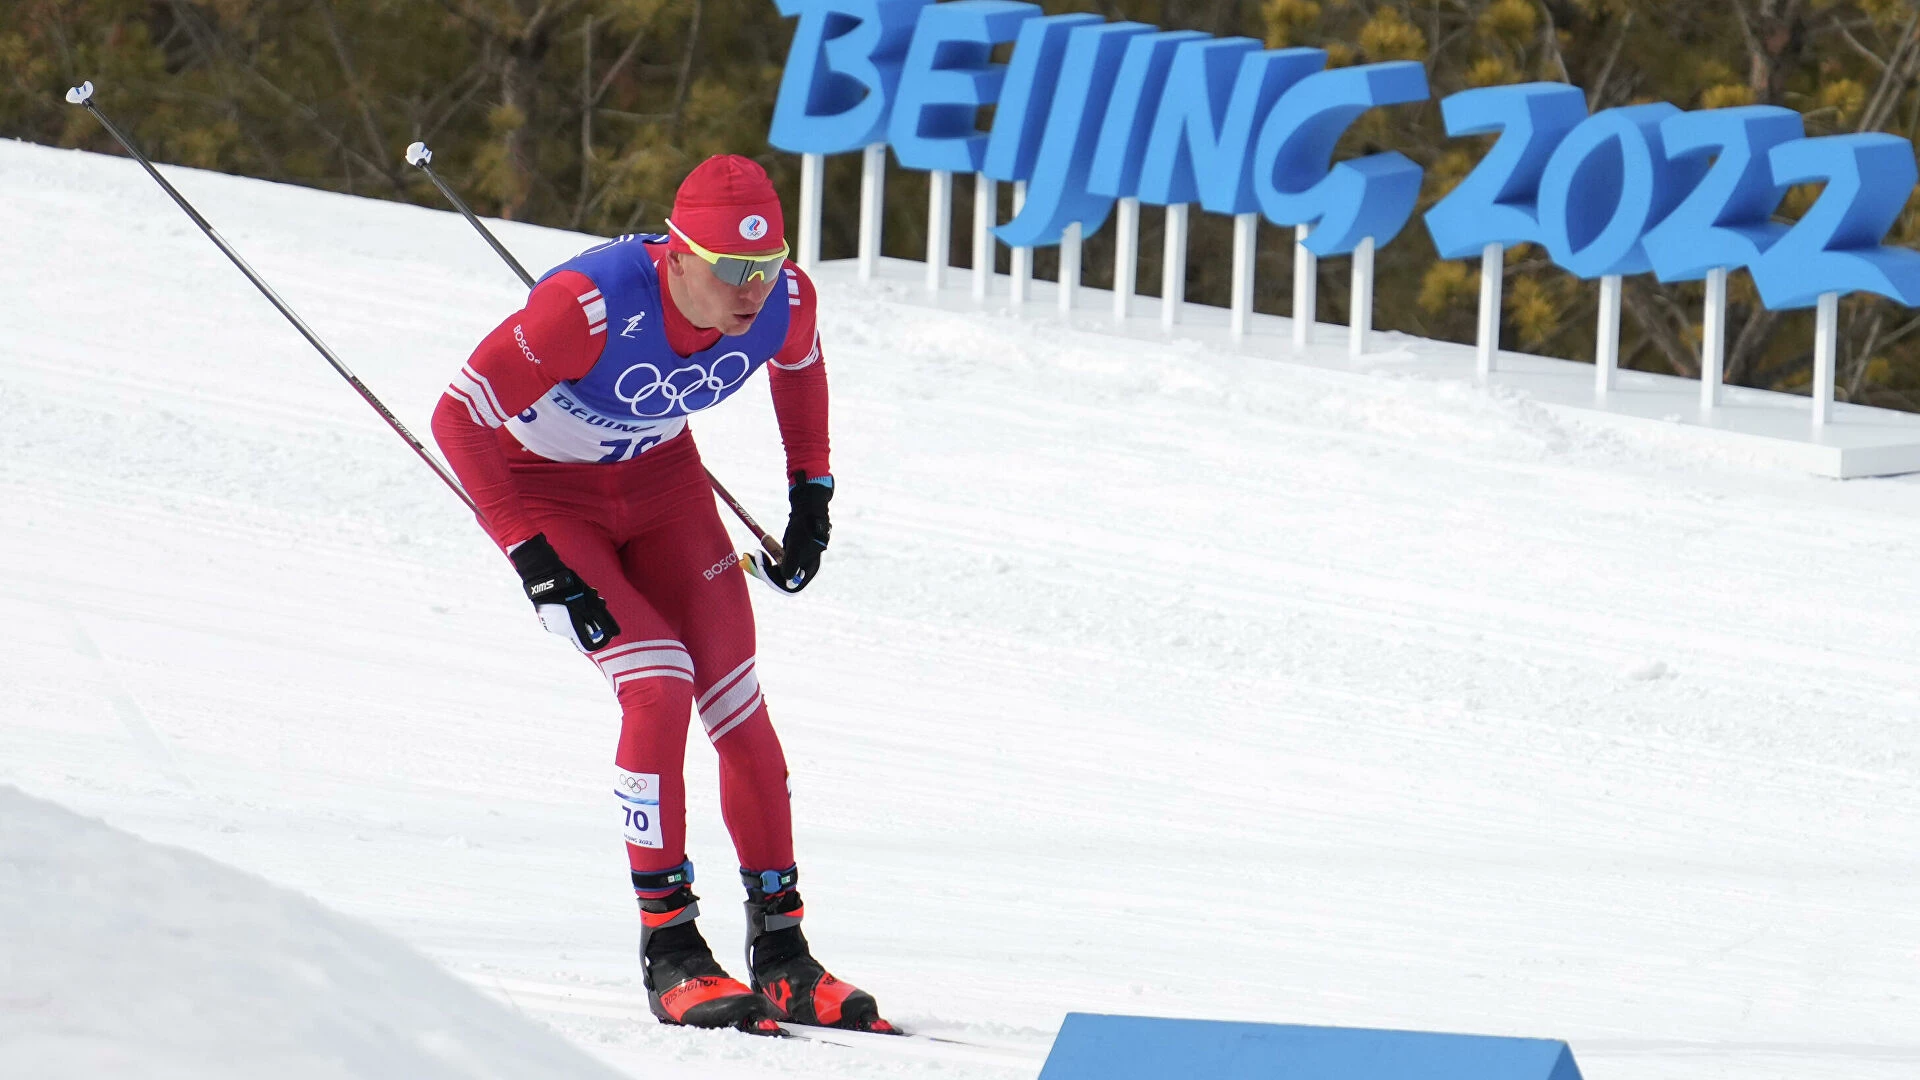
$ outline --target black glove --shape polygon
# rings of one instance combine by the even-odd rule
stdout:
[[[600,595],[562,562],[543,534],[538,534],[514,548],[509,557],[522,579],[526,592],[543,624],[549,631],[568,639],[582,652],[590,653],[608,645],[622,632]]]
[[[795,470],[789,491],[790,515],[783,541],[783,560],[771,570],[773,584],[790,593],[798,593],[817,574],[822,554],[828,546],[831,530],[828,505],[833,493],[833,480],[831,476],[808,479],[804,471]]]

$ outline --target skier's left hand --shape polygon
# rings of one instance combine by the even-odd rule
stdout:
[[[790,515],[783,542],[783,560],[776,566],[768,567],[771,582],[786,592],[797,593],[817,575],[822,554],[828,546],[831,530],[828,507],[834,488],[833,477],[825,476],[809,479],[803,471],[795,471],[789,491]]]

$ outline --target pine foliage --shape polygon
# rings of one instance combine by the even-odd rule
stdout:
[[[438,196],[400,157],[409,141],[429,140],[440,168],[485,213],[607,235],[657,226],[684,171],[711,152],[742,152],[762,162],[789,197],[797,191],[798,162],[765,142],[792,27],[770,0],[13,0],[0,6],[0,136],[113,152],[109,138],[60,95],[80,79],[96,81],[101,101],[158,159],[430,206]],[[1042,0],[1048,12],[1085,10],[1177,28],[1327,49],[1333,65],[1407,59],[1427,63],[1436,98],[1461,89],[1534,80],[1568,81],[1585,89],[1592,109],[1663,99],[1689,109],[1771,102],[1802,111],[1810,134],[1879,130],[1920,138],[1920,7],[1911,0],[1752,0],[1699,4],[1649,0]],[[1477,264],[1439,261],[1417,221],[1379,255],[1378,325],[1458,341],[1473,335]],[[1920,316],[1870,296],[1846,301],[1839,386],[1842,399],[1920,409]],[[1525,247],[1508,253],[1504,318],[1510,345],[1583,360],[1592,356],[1596,292]],[[1810,364],[1811,316],[1766,312],[1743,273],[1730,286],[1728,379],[1785,390],[1806,385]],[[1628,366],[1696,375],[1701,289],[1629,278],[1621,355]],[[1489,140],[1447,140],[1434,102],[1370,112],[1346,137],[1341,157],[1397,148],[1427,168],[1422,211],[1474,166]],[[1222,305],[1228,297],[1231,227],[1202,214],[1194,219],[1189,297]],[[895,169],[888,187],[886,251],[915,259],[924,253],[926,179]],[[1284,313],[1291,300],[1287,233],[1262,226],[1256,307]],[[827,257],[852,254],[854,160],[829,162]],[[1345,321],[1344,261],[1326,261],[1320,317]],[[1111,229],[1088,239],[1086,279],[1099,286],[1110,281]],[[1920,199],[1898,221],[1891,243],[1920,241]],[[965,183],[956,199],[954,262],[965,263]],[[1781,219],[1798,217],[1818,192],[1795,190]],[[1159,216],[1143,213],[1143,250],[1156,250]],[[1157,290],[1157,267],[1143,259],[1141,291]]]

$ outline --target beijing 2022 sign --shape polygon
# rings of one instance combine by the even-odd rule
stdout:
[[[1328,70],[1323,49],[1262,49],[1261,43],[1078,14],[1047,16],[1034,4],[1002,0],[775,0],[784,15],[799,19],[768,139],[775,147],[795,153],[838,154],[885,142],[907,169],[976,173],[1029,185],[1022,211],[994,232],[1012,247],[1053,245],[1075,221],[1090,235],[1124,196],[1155,205],[1195,204],[1219,214],[1259,213],[1277,226],[1310,225],[1304,245],[1318,256],[1349,254],[1366,237],[1383,246],[1398,234],[1416,206],[1423,170],[1398,151],[1333,162],[1338,139],[1364,111],[1428,100],[1425,66],[1398,61]],[[1799,113],[1766,105],[1686,112],[1663,102],[1587,112],[1583,91],[1565,84],[1535,83],[1465,90],[1441,101],[1449,135],[1499,134],[1481,163],[1424,216],[1441,257],[1477,256],[1487,244],[1539,243],[1557,265],[1582,278],[1651,272],[1666,282],[1698,279],[1715,269],[1748,269],[1770,309],[1809,307],[1824,293],[1868,292],[1920,306],[1920,252],[1882,244],[1917,181],[1913,147],[1899,136],[1877,133],[1807,137]],[[1770,220],[1790,185],[1825,184],[1813,206],[1791,227]],[[1014,42],[1009,64],[989,62],[994,46]],[[990,132],[975,129],[978,109],[996,107]]]

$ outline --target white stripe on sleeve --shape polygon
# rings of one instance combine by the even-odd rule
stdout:
[[[466,408],[472,421],[475,425],[484,427],[488,426],[481,416],[471,398],[458,388],[450,385],[446,391],[447,395],[458,401]]]
[[[821,356],[821,348],[819,336],[816,331],[811,349],[806,357],[797,363],[789,364],[783,364],[775,360],[769,360],[770,365],[781,370],[790,371],[797,371],[810,366],[819,360]]]
[[[485,400],[493,413],[503,425],[508,417],[506,411],[502,406],[488,379],[469,364],[463,367],[462,374],[470,378],[483,392]]]

